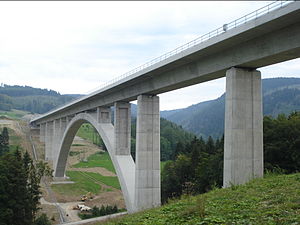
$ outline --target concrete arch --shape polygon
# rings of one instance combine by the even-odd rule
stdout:
[[[110,123],[98,123],[95,117],[90,114],[86,113],[81,113],[73,117],[71,121],[68,123],[61,140],[59,144],[59,150],[54,165],[54,177],[64,177],[66,166],[66,164],[69,153],[70,148],[74,138],[78,130],[83,123],[88,122],[94,127],[102,138],[106,146],[116,171],[120,183],[124,198],[127,209],[130,213],[136,211],[134,205],[135,176],[135,164],[131,156],[132,155],[115,155],[115,141],[114,126]]]

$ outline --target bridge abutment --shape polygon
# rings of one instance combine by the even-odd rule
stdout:
[[[223,186],[228,187],[232,185],[243,184],[253,178],[263,176],[263,127],[262,104],[261,81],[261,75],[259,71],[239,68],[232,68],[226,71],[226,92],[225,115],[225,132],[224,155],[224,169]]]
[[[158,206],[161,204],[160,185],[160,122],[159,101],[159,97],[157,96],[140,95],[137,99],[138,103],[136,136],[136,169],[135,175],[136,179],[135,186],[135,206],[137,211]]]

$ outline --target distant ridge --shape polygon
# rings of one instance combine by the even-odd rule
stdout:
[[[61,95],[60,93],[53,90],[43,89],[39,88],[35,88],[28,86],[11,85],[1,84],[0,89],[0,110],[9,111],[12,109],[24,110],[33,113],[37,113],[41,114],[46,112],[56,107],[72,100],[81,96],[82,95],[72,94]]]
[[[161,117],[165,118],[181,126],[185,129],[199,136],[206,138],[210,136],[217,138],[222,136],[224,132],[225,97],[225,96],[225,94],[214,100],[202,102],[183,109],[164,111],[161,112]],[[276,116],[281,113],[289,114],[291,111],[300,110],[300,78],[270,78],[262,80],[263,104],[263,109],[264,115]]]

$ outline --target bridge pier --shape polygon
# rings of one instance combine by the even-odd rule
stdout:
[[[137,211],[149,208],[160,206],[161,202],[160,188],[160,122],[159,101],[159,97],[157,96],[140,95],[137,99],[138,104],[136,136],[136,149],[135,190],[135,206]]]
[[[45,160],[50,161],[48,160],[52,160],[53,138],[53,121],[48,121],[47,123],[46,121],[45,138]]]
[[[100,123],[111,123],[111,111],[110,107],[97,107],[97,122]]]
[[[45,137],[46,123],[41,123],[40,126],[40,134],[39,138],[40,142],[45,142]]]
[[[58,154],[60,141],[59,141],[61,138],[60,123],[60,119],[55,119],[53,122],[53,131],[52,148],[52,154],[53,168],[55,167],[56,159]]]
[[[253,178],[263,176],[263,126],[262,105],[261,82],[261,75],[259,71],[255,70],[236,68],[232,68],[226,71],[226,93],[225,116],[224,165],[223,187],[228,187],[232,185],[243,184]]]
[[[115,155],[130,155],[131,139],[131,107],[130,103],[126,102],[116,102],[114,105],[115,109],[114,120],[115,142]]]

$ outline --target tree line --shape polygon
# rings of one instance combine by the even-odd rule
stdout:
[[[80,96],[81,95],[61,95],[60,93],[53,90],[35,88],[28,86],[20,86],[16,85],[12,86],[3,84],[0,87],[0,110],[6,111],[10,111],[11,109],[15,109],[27,111],[31,113],[40,113],[38,114],[44,113],[60,105],[62,105]]]
[[[9,152],[9,137],[7,128],[4,127],[1,134],[0,149],[0,225],[50,225],[48,218],[44,215],[36,216],[39,209],[39,201],[41,196],[40,185],[40,181],[44,175],[51,176],[52,171],[50,169],[47,165],[41,161],[36,163],[34,163],[27,151],[23,155],[18,148],[13,151]]]
[[[162,172],[162,201],[166,202],[168,198],[178,197],[184,193],[193,194],[198,194],[206,192],[216,187],[222,187],[223,179],[223,166],[224,144],[224,138],[213,140],[210,136],[206,142],[201,138],[194,138],[190,143],[186,144],[178,142],[174,153],[174,160],[166,163]],[[266,115],[263,122],[264,130],[264,167],[265,171],[288,173],[300,172],[300,112],[294,112],[287,116],[280,114],[276,119]]]

